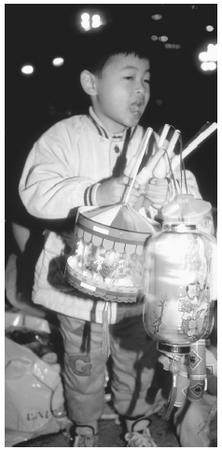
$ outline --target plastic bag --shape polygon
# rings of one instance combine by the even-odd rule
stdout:
[[[24,327],[28,328],[32,330],[36,330],[40,332],[50,333],[50,327],[49,322],[45,319],[41,317],[37,317],[32,315],[27,314],[27,313],[22,311],[15,308],[11,308],[10,310],[5,312],[5,328],[7,329],[10,327]]]
[[[25,346],[20,345],[6,337],[6,368],[5,373],[6,395],[5,403],[6,407],[5,415],[6,433],[6,446],[11,446],[24,440],[32,439],[43,434],[55,433],[67,427],[69,423],[64,407],[64,402],[63,389],[60,374],[60,364],[49,364],[40,358],[31,350]]]

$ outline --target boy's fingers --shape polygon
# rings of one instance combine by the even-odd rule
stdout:
[[[121,176],[117,178],[116,177],[117,182],[124,185],[128,185],[130,181],[130,178],[128,176],[124,175]]]
[[[149,185],[158,185],[159,187],[163,187],[167,185],[168,185],[168,180],[165,178],[156,178],[154,177],[149,180]]]
[[[153,172],[155,168],[160,161],[163,156],[164,152],[164,150],[160,149],[150,158],[147,164],[141,171],[137,176],[137,180],[142,184],[146,183],[153,175]]]

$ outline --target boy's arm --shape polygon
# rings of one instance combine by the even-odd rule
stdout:
[[[90,146],[82,152],[70,139],[68,130],[64,124],[60,122],[52,127],[45,133],[41,137],[34,145],[26,161],[19,185],[19,194],[28,212],[38,218],[53,219],[61,219],[67,217],[70,211],[74,208],[81,206],[100,206],[117,203],[121,201],[130,181],[128,176],[123,175],[117,178],[112,177],[96,181],[88,177],[79,176],[80,166],[88,165],[88,151],[90,151]],[[132,192],[133,201],[137,202],[140,192],[134,189]],[[92,173],[94,173],[94,167],[92,167]]]
[[[29,213],[39,218],[54,219],[59,219],[67,217],[72,208],[88,204],[86,192],[89,187],[93,185],[93,179],[78,176],[79,158],[79,153],[72,147],[67,131],[63,125],[57,124],[45,133],[42,136],[34,145],[26,161],[25,166],[19,184],[19,192],[21,199]],[[76,177],[73,173],[73,167],[76,167]]]

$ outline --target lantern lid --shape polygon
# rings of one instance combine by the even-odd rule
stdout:
[[[201,199],[196,199],[190,194],[178,194],[172,201],[162,208],[162,218],[164,222],[185,222],[190,223],[198,221],[211,211],[211,204],[208,202]]]
[[[89,219],[94,222],[111,227],[116,229],[141,233],[152,233],[159,227],[159,223],[153,220],[148,218],[137,211],[132,207],[128,204],[118,203],[120,204],[111,205],[100,207],[84,207],[79,209],[79,214]]]

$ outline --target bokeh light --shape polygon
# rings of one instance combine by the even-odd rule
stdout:
[[[101,16],[98,14],[94,14],[92,17],[92,28],[99,28],[102,24]]]
[[[87,13],[83,13],[81,16],[81,27],[86,31],[88,31],[90,28],[90,15]]]
[[[35,69],[33,65],[31,64],[24,64],[21,68],[21,73],[26,76],[30,76],[34,74]]]
[[[80,22],[81,27],[86,31],[90,31],[89,30],[98,28],[103,25],[103,21],[101,15],[99,14],[94,14],[86,12],[84,12],[83,14],[82,12],[80,19],[81,19]]]
[[[163,20],[161,19],[163,18],[162,14],[157,13],[155,14],[154,14],[150,17],[155,21]]]
[[[200,67],[202,71],[206,72],[210,71],[211,72],[216,70],[217,68],[217,44],[211,43],[210,42],[207,46],[207,49],[204,51],[199,52],[198,57],[198,58],[201,63],[200,62]]]
[[[62,57],[56,56],[58,57],[53,58],[52,62],[53,66],[58,67],[62,66],[64,63],[64,58]]]
[[[201,70],[202,70],[206,72],[211,71],[215,71],[217,67],[217,66],[216,62],[212,61],[205,61],[207,62],[202,62],[200,66]]]
[[[210,32],[214,31],[214,27],[211,25],[207,25],[206,27],[206,31],[209,32]]]
[[[162,42],[167,42],[168,41],[168,37],[164,35],[163,35],[159,37],[159,40]]]

